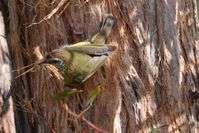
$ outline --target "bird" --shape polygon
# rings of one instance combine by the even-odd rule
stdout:
[[[75,44],[67,45],[65,45],[57,49],[52,50],[40,64],[51,64],[55,66],[59,71],[63,77],[64,82],[69,85],[73,84],[82,83],[84,82],[94,74],[105,62],[112,52],[116,50],[116,46],[108,44],[105,44],[105,42],[112,30],[115,26],[117,22],[117,19],[112,15],[108,15],[105,19],[103,23],[99,32],[93,36],[90,40],[86,41],[79,42]]]

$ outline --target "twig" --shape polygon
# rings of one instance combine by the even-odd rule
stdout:
[[[36,67],[34,65],[33,67],[29,69],[21,74],[15,77],[15,79],[16,79],[26,74],[31,71]]]
[[[52,10],[49,14],[44,17],[38,22],[32,23],[25,28],[27,28],[31,27],[31,26],[39,24],[43,22],[44,21],[45,21],[49,19],[58,12],[61,7],[64,6],[64,9],[61,11],[59,12],[63,13],[63,12],[68,6],[72,0],[68,1],[69,0],[62,0],[58,3],[57,7]],[[65,6],[63,5],[67,2],[68,2]],[[60,15],[59,13],[58,17]]]
[[[33,63],[26,66],[22,67],[18,69],[12,70],[12,72],[17,72],[15,71],[20,72],[22,70],[27,69],[25,68],[29,68],[29,69],[25,71],[21,74],[15,77],[15,79],[16,79],[22,76],[23,75],[24,75],[33,70],[34,70],[35,67],[40,64],[43,60],[43,56],[40,51],[39,47],[36,47],[33,53],[34,53],[37,59],[37,61]]]
[[[84,1],[82,5],[79,6],[80,9],[83,5],[84,5],[89,2],[89,0],[85,0],[87,1]]]
[[[26,66],[25,66],[15,70],[11,70],[13,71],[11,72],[20,71],[24,69],[32,66],[36,64],[34,63],[31,64]]]
[[[86,112],[92,105],[92,102],[87,108],[82,111],[81,112],[79,115],[79,117],[82,117]]]
[[[108,132],[102,129],[97,127],[92,123],[84,117],[82,116],[83,117],[78,117],[81,116],[69,110],[67,105],[64,105],[62,102],[61,104],[65,111],[76,118],[78,118],[85,122],[86,123],[95,130],[101,133],[108,133]]]
[[[62,9],[58,15],[59,18],[60,16],[68,6],[71,2],[73,0],[71,0],[64,6],[63,11]]]

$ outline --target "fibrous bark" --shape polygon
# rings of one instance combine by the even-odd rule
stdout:
[[[198,69],[199,65],[198,18],[196,1],[183,0],[179,1],[167,0],[152,0],[148,1],[144,0],[122,0],[103,0],[99,1],[95,0],[86,1],[82,0],[77,1],[73,0],[47,1],[42,0],[36,1],[18,0],[20,1],[8,2],[10,17],[10,26],[9,43],[14,64],[15,69],[32,63],[37,60],[33,53],[34,49],[39,46],[42,53],[44,55],[51,50],[65,44],[71,44],[88,39],[100,30],[100,21],[101,23],[106,14],[111,13],[119,20],[116,28],[112,33],[107,42],[117,46],[117,50],[100,70],[91,78],[78,88],[85,92],[77,96],[68,98],[64,101],[72,111],[78,113],[85,108],[86,98],[90,91],[99,85],[103,88],[102,93],[95,100],[91,108],[86,112],[85,117],[99,127],[110,132],[149,132],[157,129],[161,132],[198,132],[198,105],[197,100],[190,98],[190,92],[194,92],[198,90],[199,82],[199,74]],[[48,71],[38,67],[35,71],[19,78],[15,82],[15,87],[17,103],[22,103],[19,105],[26,105],[22,110],[27,109],[28,113],[17,111],[19,122],[22,117],[27,126],[22,128],[30,132],[31,128],[38,132],[45,132],[53,130],[57,132],[76,132],[87,131],[90,127],[81,121],[74,118],[66,113],[54,99],[55,95],[65,89],[62,82],[53,77]]]
[[[4,19],[3,15],[4,9],[3,4],[4,3],[0,2],[0,42],[0,132],[5,133],[14,133],[16,132],[15,128],[14,115],[13,104],[12,97],[10,97],[11,79],[11,64],[9,52],[6,38],[5,27]]]

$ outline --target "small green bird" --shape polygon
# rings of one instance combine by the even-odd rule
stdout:
[[[60,73],[63,75],[65,83],[70,85],[71,84],[81,83],[85,81],[95,73],[105,62],[108,57],[110,52],[115,51],[116,47],[112,45],[105,45],[105,42],[111,31],[116,24],[116,18],[111,15],[108,15],[105,20],[102,26],[102,27],[98,33],[92,37],[90,41],[85,41],[81,42],[71,45],[66,45],[58,49],[56,49],[49,53],[47,57],[41,64],[46,63],[54,65],[55,67],[59,69]]]

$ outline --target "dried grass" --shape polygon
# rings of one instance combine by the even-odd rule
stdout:
[[[56,14],[58,15],[56,17],[58,18],[69,5],[70,4],[72,0],[62,0],[58,3],[57,7],[54,8],[49,14],[42,18],[39,22],[35,22],[31,24],[28,26],[26,27],[28,28],[32,27],[31,26],[39,24],[43,22],[44,21],[48,20],[49,19]],[[55,1],[51,2],[54,3],[54,2]]]

